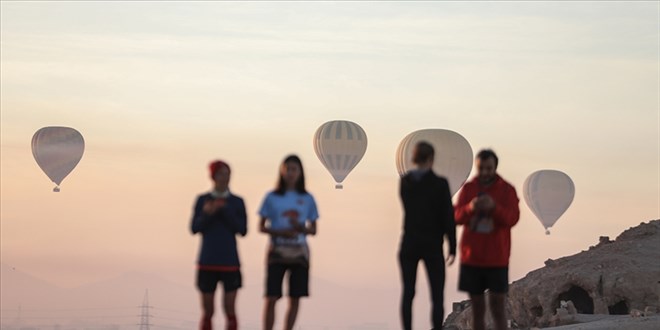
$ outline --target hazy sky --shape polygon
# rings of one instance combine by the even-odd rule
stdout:
[[[199,241],[188,229],[194,196],[210,188],[206,166],[211,159],[222,158],[232,165],[232,190],[246,199],[250,234],[239,242],[246,282],[261,284],[266,237],[257,232],[257,211],[264,194],[274,186],[279,162],[290,152],[303,158],[309,189],[316,197],[320,214],[319,235],[311,239],[314,277],[346,287],[398,290],[400,284],[396,258],[402,218],[394,156],[400,139],[412,131],[425,128],[446,128],[462,134],[476,150],[491,146],[500,155],[500,173],[515,186],[521,199],[521,220],[514,229],[510,276],[515,281],[547,260],[578,252],[596,243],[601,235],[615,236],[624,229],[660,217],[659,4],[655,2],[271,2],[1,2],[1,210],[1,262],[67,288],[135,270],[154,273],[178,283],[191,284]],[[363,127],[370,141],[366,154],[339,191],[313,152],[312,136],[319,125],[331,119],[350,119]],[[57,125],[77,128],[86,139],[86,154],[57,194],[32,157],[29,140],[38,128]],[[574,202],[548,236],[522,200],[522,184],[529,173],[546,168],[558,169],[571,176],[577,188]],[[456,290],[457,265],[449,270],[445,303],[467,298]],[[416,325],[428,325],[427,300],[419,297],[415,308]],[[392,328],[397,328],[397,295],[392,296],[393,310],[382,311]],[[426,291],[421,272],[417,289]],[[338,301],[315,301],[330,307]]]

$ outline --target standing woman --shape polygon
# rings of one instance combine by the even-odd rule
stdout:
[[[192,234],[201,233],[203,237],[199,254],[197,276],[197,286],[201,294],[203,313],[200,325],[200,330],[211,330],[214,311],[214,296],[216,288],[218,282],[222,282],[224,290],[223,299],[223,308],[226,319],[226,330],[236,330],[238,327],[235,309],[235,303],[238,289],[242,286],[242,281],[239,258],[236,243],[236,235],[245,236],[247,232],[245,207],[243,199],[231,193],[228,187],[230,176],[230,168],[224,161],[213,161],[209,166],[211,178],[215,184],[212,191],[198,196],[195,206],[191,226]]]
[[[289,302],[284,329],[289,330],[293,329],[298,312],[300,298],[309,296],[309,250],[306,240],[306,235],[316,235],[318,214],[314,197],[306,191],[304,173],[301,161],[297,155],[290,155],[284,159],[280,169],[279,180],[276,189],[266,195],[259,212],[261,217],[260,226],[260,232],[270,235],[270,244],[267,257],[266,293],[264,312],[264,330],[273,330],[275,318],[275,303],[283,296],[282,283],[286,273],[289,272]]]

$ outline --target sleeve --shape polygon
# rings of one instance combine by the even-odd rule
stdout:
[[[194,234],[204,231],[208,226],[211,220],[211,218],[203,212],[203,206],[206,196],[200,196],[197,200],[193,212],[193,216],[191,222],[191,232]]]
[[[247,233],[247,218],[244,201],[237,196],[232,204],[226,206],[223,211],[223,219],[226,226],[233,232],[242,236],[245,236]]]
[[[399,181],[399,194],[400,198],[405,210],[405,205],[406,205],[405,201],[406,201],[408,195],[407,193],[405,177],[401,177]]]
[[[514,226],[518,222],[520,214],[519,207],[519,201],[514,187],[507,185],[501,201],[498,201],[492,213],[493,218],[496,226],[510,228]]]
[[[272,212],[271,199],[271,195],[270,193],[265,196],[263,200],[259,211],[259,215],[264,218],[271,218]]]
[[[454,215],[455,223],[459,225],[463,225],[468,224],[474,213],[469,209],[469,204],[473,198],[469,184],[465,184],[460,192],[457,203],[454,208]]]
[[[456,237],[456,224],[454,218],[454,209],[452,203],[450,190],[448,182],[445,178],[442,181],[441,192],[442,202],[444,207],[442,208],[444,213],[442,216],[444,223],[443,224],[445,235],[446,233],[449,244],[449,253],[452,255],[456,255],[456,248],[457,244]]]
[[[314,198],[310,193],[309,198],[309,205],[307,217],[306,217],[308,221],[314,222],[318,220],[319,216],[317,206]]]

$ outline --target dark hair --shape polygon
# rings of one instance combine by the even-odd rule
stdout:
[[[480,150],[476,157],[477,158],[483,161],[489,158],[493,158],[495,162],[495,168],[497,168],[498,164],[498,158],[494,151],[491,149],[484,149]]]
[[[416,144],[414,151],[413,158],[413,163],[418,165],[427,161],[430,159],[433,159],[435,154],[433,146],[429,143],[425,141],[421,141]]]
[[[282,162],[281,167],[288,163],[294,163],[298,165],[300,169],[300,176],[298,180],[295,185],[295,190],[299,193],[306,193],[305,184],[305,178],[302,163],[299,157],[295,155],[289,155]],[[280,195],[284,195],[286,191],[286,185],[283,177],[281,173],[281,168],[280,168],[278,184],[274,192]]]

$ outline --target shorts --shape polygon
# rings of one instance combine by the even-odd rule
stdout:
[[[289,274],[289,296],[295,298],[305,297],[309,296],[309,267],[298,264],[289,264],[271,263],[267,265],[266,292],[266,297],[272,297],[281,298],[283,295],[282,284],[287,270]]]
[[[459,290],[462,291],[467,292],[472,295],[482,295],[487,289],[489,292],[500,293],[507,293],[508,289],[508,267],[481,267],[466,265],[460,265],[459,286]]]
[[[237,290],[242,287],[242,276],[240,270],[234,271],[219,271],[197,270],[197,281],[196,283],[199,290],[203,293],[212,293],[216,291],[216,286],[219,281],[223,282],[223,287],[225,292],[232,292]]]

